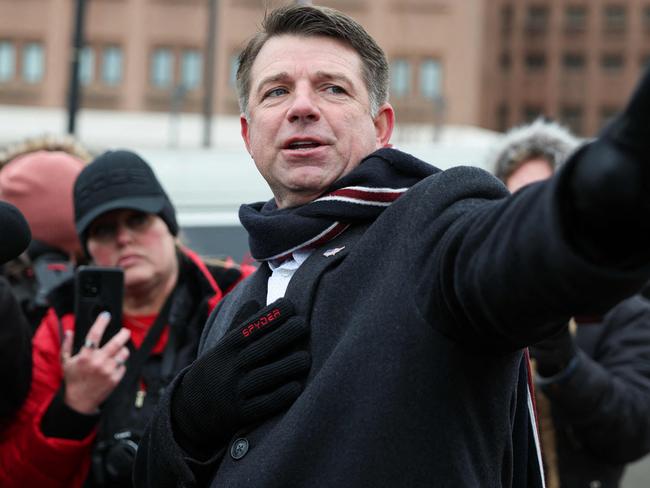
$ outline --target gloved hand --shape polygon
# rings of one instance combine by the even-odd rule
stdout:
[[[646,70],[625,110],[604,129],[596,140],[577,152],[572,158],[576,164],[566,164],[573,172],[570,178],[569,191],[571,195],[568,212],[573,215],[567,231],[575,237],[574,241],[595,261],[607,261],[632,265],[637,263],[627,263],[625,253],[633,257],[635,251],[643,251],[650,241],[650,162],[650,70]]]
[[[535,361],[538,374],[543,377],[548,377],[553,376],[561,372],[566,368],[577,353],[577,348],[567,325],[554,335],[541,341],[534,345],[529,347],[530,355]]]
[[[198,358],[188,370],[172,397],[172,418],[180,445],[192,452],[216,451],[227,443],[234,433],[243,427],[272,416],[285,409],[293,403],[303,389],[303,381],[310,367],[311,357],[307,349],[308,326],[300,317],[296,316],[292,305],[287,299],[281,298],[244,320],[240,320],[241,313],[234,319],[229,331],[213,348]],[[250,302],[242,308],[250,310]]]

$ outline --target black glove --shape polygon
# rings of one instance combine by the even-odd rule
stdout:
[[[538,374],[543,377],[548,377],[556,375],[565,369],[576,355],[577,350],[572,336],[567,325],[554,335],[534,345],[529,347],[530,355],[535,361]]]
[[[310,367],[311,357],[307,349],[308,326],[302,319],[295,315],[293,307],[287,299],[281,298],[244,320],[234,319],[229,331],[218,344],[202,356],[189,368],[172,398],[172,418],[180,445],[192,454],[215,452],[224,446],[238,429],[274,415],[290,406],[301,393],[304,379]],[[250,303],[242,308],[250,310]]]
[[[576,164],[567,164],[567,169],[573,171],[569,179],[569,191],[571,196],[565,204],[565,209],[573,217],[567,228],[574,241],[592,260],[615,264],[637,265],[634,261],[636,252],[643,252],[650,243],[650,69],[642,78],[625,110],[606,127],[595,141],[578,151],[572,158]]]

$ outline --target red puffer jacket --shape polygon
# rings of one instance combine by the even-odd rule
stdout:
[[[33,378],[29,394],[15,420],[2,434],[0,441],[0,485],[4,488],[20,487],[59,488],[73,488],[82,486],[88,474],[93,446],[97,432],[96,428],[82,440],[46,437],[41,430],[41,421],[62,383],[63,376],[60,358],[61,340],[59,319],[52,308],[47,314],[36,332],[32,342],[33,352]],[[224,295],[240,281],[255,270],[250,266],[240,268],[225,266],[206,265],[191,251],[183,249],[180,255],[182,265],[190,267],[195,281],[201,281],[202,298],[208,299],[208,315]],[[60,318],[63,330],[74,329],[74,316],[69,313]],[[142,333],[137,340],[134,333],[133,341],[137,347],[142,340]],[[164,348],[164,344],[158,344],[154,350]],[[160,341],[165,341],[168,334],[163,334]]]

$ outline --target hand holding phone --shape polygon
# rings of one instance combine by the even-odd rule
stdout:
[[[101,312],[84,338],[85,344],[78,353],[72,355],[73,334],[76,338],[74,331],[67,331],[64,338],[61,351],[62,365],[65,382],[65,392],[64,403],[79,413],[92,414],[97,412],[99,407],[115,389],[123,377],[126,371],[125,365],[129,355],[129,350],[126,345],[130,337],[130,329],[123,328],[115,335],[100,349],[97,345],[101,340],[111,319],[110,315],[106,312]]]

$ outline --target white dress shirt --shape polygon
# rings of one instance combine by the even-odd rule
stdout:
[[[309,250],[297,251],[292,253],[292,257],[283,261],[279,264],[275,264],[271,262],[268,263],[272,273],[268,280],[267,295],[267,305],[284,296],[289,283],[295,272],[310,255],[313,251],[313,249]]]

